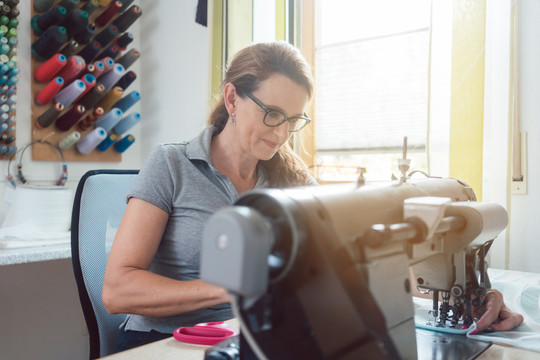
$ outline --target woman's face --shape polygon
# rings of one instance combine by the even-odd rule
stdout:
[[[282,145],[287,142],[291,134],[288,130],[288,121],[276,127],[270,127],[264,124],[263,119],[266,111],[248,97],[238,97],[235,120],[236,129],[239,133],[239,143],[245,155],[252,156],[259,160],[270,160]],[[288,117],[302,116],[308,99],[308,93],[306,89],[282,74],[274,73],[267,79],[261,82],[259,88],[251,94],[270,109],[278,110]]]

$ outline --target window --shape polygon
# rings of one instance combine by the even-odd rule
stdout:
[[[315,161],[318,178],[322,181],[350,181],[356,179],[359,166],[367,169],[366,177],[368,181],[389,180],[392,174],[398,176],[397,161],[403,156],[402,145],[406,136],[408,147],[407,156],[412,162],[410,168],[427,171],[427,155],[429,87],[430,19],[430,0],[403,1],[399,0],[319,0],[317,5],[314,70],[317,83],[317,96],[315,102],[316,119],[315,123],[316,143]]]

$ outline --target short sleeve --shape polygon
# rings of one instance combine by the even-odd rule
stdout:
[[[174,197],[176,181],[174,177],[177,172],[175,169],[178,162],[178,151],[172,151],[172,146],[163,145],[159,145],[154,148],[139,173],[136,179],[133,187],[127,196],[127,200],[133,197],[146,201],[155,205],[170,214],[173,208],[172,203]]]

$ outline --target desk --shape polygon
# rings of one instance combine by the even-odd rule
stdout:
[[[102,358],[108,360],[176,360],[180,359],[185,360],[204,360],[204,351],[209,347],[207,346],[183,343],[171,337],[163,340]],[[481,360],[489,360],[493,359],[516,360],[529,359],[533,360],[537,359],[540,360],[540,353],[533,352],[497,344],[493,344],[476,359]],[[235,318],[226,322],[238,328],[238,323]]]
[[[205,351],[207,346],[182,343],[171,337],[163,340],[102,358],[108,360],[176,360],[180,359],[185,360],[203,360]],[[540,353],[504,346],[493,344],[476,359],[481,360],[501,359],[508,360],[521,360],[525,359],[530,360],[540,359]]]
[[[67,242],[60,244],[30,247],[25,247],[9,249],[0,249],[0,266],[5,265],[11,265],[36,262],[71,258],[71,246],[68,240]]]

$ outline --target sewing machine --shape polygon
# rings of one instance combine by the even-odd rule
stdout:
[[[204,281],[225,287],[232,296],[233,309],[241,324],[241,331],[257,359],[355,359],[363,358],[417,359],[412,292],[414,288],[433,296],[432,326],[447,327],[460,327],[472,323],[471,305],[480,305],[482,296],[490,286],[485,258],[493,239],[507,226],[507,212],[498,204],[477,202],[473,190],[458,180],[445,178],[429,178],[413,181],[403,177],[392,184],[381,186],[357,184],[333,185],[254,191],[241,196],[234,206],[223,209],[214,214],[206,225],[203,236],[201,264],[201,277]]]

